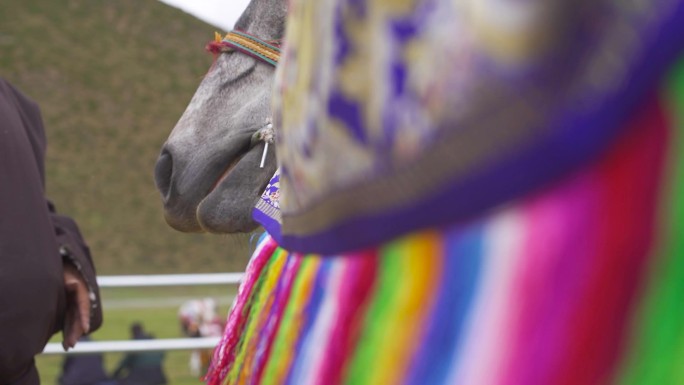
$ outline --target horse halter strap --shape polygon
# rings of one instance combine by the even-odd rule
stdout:
[[[280,40],[272,41],[265,41],[240,31],[230,31],[223,37],[217,32],[215,32],[215,39],[206,46],[207,50],[215,54],[238,51],[270,64],[276,67],[280,57]],[[257,141],[264,141],[265,145],[260,164],[260,168],[264,168],[266,156],[268,151],[269,143],[273,143],[273,125],[269,122],[255,133],[252,138],[252,142]]]
[[[219,33],[215,33],[215,39],[206,46],[207,50],[216,54],[220,53],[238,51],[270,64],[276,66],[280,57],[280,40],[274,41],[265,41],[240,31],[230,31],[223,38]]]

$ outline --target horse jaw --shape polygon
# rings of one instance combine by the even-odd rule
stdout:
[[[272,67],[241,53],[221,54],[203,81],[164,145],[155,169],[155,182],[162,196],[165,218],[168,224],[179,231],[223,233],[250,232],[258,226],[251,214],[255,203],[276,169],[275,151],[268,151],[264,168],[260,167],[264,144],[251,145],[252,134],[270,122],[270,98],[274,72]],[[268,40],[282,38],[286,13],[286,0],[252,0],[238,22],[236,28]]]

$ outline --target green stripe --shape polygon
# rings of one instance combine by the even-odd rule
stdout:
[[[266,362],[261,383],[263,385],[278,384],[285,380],[281,377],[284,368],[286,374],[294,361],[295,350],[293,350],[297,340],[301,338],[298,320],[300,322],[306,311],[306,306],[309,302],[308,298],[301,303],[297,303],[297,298],[310,295],[304,292],[308,286],[309,280],[315,278],[316,274],[310,275],[305,274],[311,264],[315,263],[318,257],[312,256],[301,257],[301,262],[295,274],[293,285],[278,329],[273,343],[271,352]],[[283,361],[289,360],[288,367],[284,367]]]
[[[270,44],[265,41],[259,39],[252,36],[239,31],[232,31],[232,33],[236,34],[253,41],[260,44],[264,45],[279,52],[281,52],[279,48]]]
[[[277,62],[272,60],[269,58],[253,50],[238,43],[231,41],[227,40],[223,40],[226,42],[241,49],[257,56],[264,61],[265,61],[274,66],[277,66]]]
[[[224,42],[228,43],[233,46],[257,56],[262,60],[274,66],[278,66],[278,62],[274,61],[259,53],[243,45],[230,40],[224,40]]]
[[[262,308],[265,298],[269,294],[262,290],[265,282],[271,270],[275,261],[279,258],[283,257],[284,252],[281,248],[277,248],[262,271],[254,288],[250,296],[248,304],[243,310],[243,315],[246,311],[248,314],[244,327],[240,333],[240,339],[235,349],[235,360],[228,376],[231,383],[237,380],[243,366],[247,351],[246,350],[249,344],[250,330],[254,329],[259,321],[261,312],[265,309]]]
[[[670,159],[667,177],[666,195],[667,199],[661,213],[664,227],[659,230],[667,230],[665,241],[657,251],[655,262],[648,282],[644,300],[638,314],[633,344],[629,348],[628,357],[617,377],[616,383],[625,385],[676,384],[684,383],[683,371],[684,367],[684,290],[684,58],[682,58],[669,78],[663,94],[666,98],[668,113],[674,124],[670,139]]]
[[[391,310],[398,299],[397,295],[398,291],[396,287],[401,282],[402,270],[402,242],[392,242],[380,251],[375,291],[372,295],[359,338],[358,344],[349,365],[348,371],[343,382],[349,385],[360,385],[364,384],[375,385],[370,383],[374,369],[374,364],[382,354],[386,318],[391,315]]]

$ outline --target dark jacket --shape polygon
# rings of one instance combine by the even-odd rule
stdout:
[[[42,351],[49,338],[62,327],[65,305],[62,265],[64,260],[72,262],[82,272],[89,286],[93,308],[91,319],[91,330],[97,329],[101,323],[102,316],[94,269],[89,251],[74,221],[66,217],[56,214],[54,208],[47,200],[44,193],[44,158],[46,143],[42,121],[38,106],[1,78],[0,81],[0,384],[39,384],[33,357]]]
[[[109,379],[105,372],[103,364],[103,358],[101,354],[85,354],[83,355],[70,355],[65,357],[63,364],[63,372],[58,381],[59,385],[94,385],[104,383]]]
[[[113,377],[118,380],[118,385],[162,385],[168,383],[163,368],[164,352],[132,352],[125,355],[113,373]],[[145,334],[134,335],[134,340],[139,340],[152,339],[152,336]]]

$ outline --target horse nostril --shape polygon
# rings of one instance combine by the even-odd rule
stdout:
[[[164,148],[156,163],[154,173],[155,183],[163,198],[165,203],[168,199],[172,180],[173,162],[172,156],[168,150]]]

